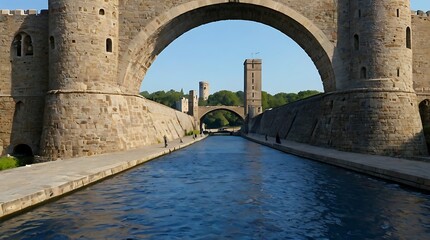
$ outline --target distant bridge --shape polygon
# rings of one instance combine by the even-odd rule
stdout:
[[[223,110],[228,111],[234,113],[242,118],[242,120],[245,120],[244,106],[199,106],[198,109],[198,119],[200,120],[204,117],[209,113],[220,110]]]

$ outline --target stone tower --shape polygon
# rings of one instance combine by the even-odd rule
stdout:
[[[359,1],[350,1],[350,24],[349,35],[350,63],[348,83],[345,88],[344,97],[333,103],[333,113],[336,113],[345,124],[339,131],[338,136],[333,138],[330,144],[338,146],[343,146],[354,151],[373,151],[378,154],[397,154],[401,152],[405,155],[418,155],[426,153],[426,148],[417,103],[417,97],[413,88],[412,69],[411,22],[410,1],[375,0],[363,0]],[[340,134],[348,128],[350,141]],[[332,134],[338,132],[332,128]],[[371,141],[372,147],[366,147]],[[363,150],[357,146],[364,146]]]
[[[188,110],[188,114],[192,116],[196,119],[198,118],[198,98],[195,90],[191,90],[189,91],[188,104],[189,102]]]
[[[106,125],[113,129],[110,133],[98,125],[102,124],[101,119],[109,120],[108,105],[118,97],[111,94],[120,91],[117,83],[118,47],[118,0],[95,0],[91,1],[79,0],[49,0],[49,53],[50,63],[49,72],[50,80],[49,89],[46,100],[44,126],[41,141],[41,155],[49,156],[53,158],[60,157],[70,157],[90,152],[94,154],[105,151],[101,148],[97,149],[95,146],[79,147],[79,141],[84,142],[90,141],[95,142],[111,139],[106,147],[115,150],[125,147],[113,142],[120,142],[120,137],[117,131],[119,123],[112,121]],[[71,136],[80,136],[80,140],[69,137]]]
[[[50,56],[50,90],[68,90],[114,92],[117,80],[118,38],[118,0],[109,0],[111,1],[99,0],[88,1],[80,0],[49,0],[49,8]]]
[[[207,82],[202,81],[200,82],[199,83],[199,98],[200,100],[204,100],[204,101],[208,100],[209,94],[209,83]]]
[[[262,98],[261,100],[262,94],[261,95],[262,87],[262,59],[247,59],[244,63],[244,100],[245,116],[252,118],[262,113]]]

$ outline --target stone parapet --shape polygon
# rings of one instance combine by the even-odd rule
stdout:
[[[49,13],[49,11],[44,9],[39,12],[35,9],[23,10],[19,9],[15,10],[4,9],[0,9],[0,15],[9,15],[9,16],[13,15],[17,16],[34,15],[44,15]]]
[[[415,10],[411,11],[411,15],[414,16],[429,17],[430,15],[430,11],[426,11],[426,12],[422,10],[413,11]]]

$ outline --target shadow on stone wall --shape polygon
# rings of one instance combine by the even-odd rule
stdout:
[[[319,95],[270,110],[249,121],[249,132],[275,137],[278,133],[282,139],[346,151],[380,155],[397,156],[419,156],[428,155],[418,111],[410,104],[416,100],[412,94],[401,92],[383,92],[362,90],[356,91],[329,93]]]
[[[45,97],[48,87],[48,64],[48,50],[47,46],[48,32],[48,17],[41,15],[27,15],[19,29],[15,34],[10,45],[11,79],[11,87],[10,92],[14,102],[13,111],[10,112],[12,121],[10,143],[7,152],[12,153],[14,148],[19,145],[26,145],[30,147],[34,153],[38,154],[39,150],[40,138],[42,133],[44,109],[45,105]]]

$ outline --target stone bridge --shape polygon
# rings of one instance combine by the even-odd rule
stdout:
[[[186,32],[201,25],[222,20],[247,20],[262,23],[278,30],[295,41],[309,56],[319,71],[325,92],[322,96],[266,112],[250,122],[249,130],[265,134],[282,134],[284,138],[316,145],[350,151],[390,155],[418,155],[427,154],[424,129],[430,129],[430,109],[426,100],[430,99],[430,23],[428,14],[422,11],[410,13],[410,1],[374,0],[349,1],[337,0],[165,0],[152,1],[132,0],[49,0],[49,10],[38,14],[34,11],[0,11],[0,151],[4,154],[26,145],[35,153],[54,159],[90,155],[130,149],[159,142],[164,134],[171,138],[179,136],[192,126],[190,118],[149,102],[138,95],[142,80],[156,57],[173,41]]]
[[[244,107],[242,106],[199,106],[198,109],[198,120],[200,120],[206,116],[208,114],[215,111],[222,110],[228,111],[233,113],[240,117],[241,117],[242,120],[246,120],[245,119]]]

